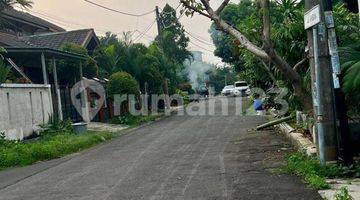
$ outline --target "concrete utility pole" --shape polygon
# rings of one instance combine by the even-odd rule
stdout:
[[[349,124],[348,125],[347,109],[345,99],[345,95],[341,88],[341,72],[340,61],[338,51],[337,40],[335,28],[335,24],[333,16],[333,11],[332,0],[323,0],[325,20],[328,35],[328,39],[329,51],[331,57],[332,73],[335,99],[336,117],[336,124],[338,125],[339,151],[339,155],[347,165],[353,163],[352,150],[352,146],[351,142]]]
[[[317,129],[317,139],[320,161],[324,164],[329,161],[333,161],[337,160],[338,154],[338,140],[335,119],[334,96],[334,86],[329,51],[328,40],[328,36],[325,24],[324,5],[325,0],[305,0],[305,10],[308,11],[305,15],[305,26],[307,30],[309,53],[309,58],[311,70],[313,98],[316,125]]]
[[[161,35],[162,31],[161,19],[160,16],[159,8],[157,5],[155,8],[156,15],[157,27],[158,31],[158,35]]]
[[[163,83],[163,89],[165,97],[165,107],[169,109],[170,109],[170,101],[168,89],[168,80],[165,76],[165,79]],[[158,31],[158,35],[160,38],[162,34],[162,30],[163,28],[161,24],[161,19],[159,9],[159,7],[157,6],[155,7],[156,17]]]

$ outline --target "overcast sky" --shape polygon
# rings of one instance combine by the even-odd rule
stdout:
[[[141,17],[132,17],[112,12],[95,6],[88,3],[83,0],[33,0],[34,4],[30,12],[32,14],[48,20],[68,30],[87,28],[94,28],[96,32],[99,36],[104,35],[105,31],[110,31],[120,35],[124,32],[138,30],[142,32],[154,22],[155,18],[155,14],[151,14]],[[192,18],[184,16],[180,19],[186,30],[191,34],[206,42],[200,42],[190,36],[191,42],[188,49],[202,51],[204,54],[204,60],[216,64],[221,60],[213,55],[214,46],[212,44],[210,36],[208,32],[211,21],[203,16],[196,15]],[[167,3],[176,8],[179,4],[179,0],[90,0],[110,8],[134,14],[141,14],[152,10],[158,5],[161,9]],[[144,37],[138,41],[143,43],[149,44],[157,34],[156,24],[154,24]],[[223,1],[221,0],[211,0],[212,5],[216,7]],[[135,32],[132,39],[134,39],[141,33]]]

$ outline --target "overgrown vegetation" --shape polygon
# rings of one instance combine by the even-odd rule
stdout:
[[[334,195],[335,200],[354,200],[354,198],[350,195],[347,187],[342,187],[335,195],[335,197]]]
[[[149,122],[154,121],[160,117],[160,115],[145,115],[147,116],[142,115],[136,116],[129,114],[126,115],[117,117],[115,117],[112,119],[111,119],[110,123],[115,124],[119,124],[131,126],[138,126],[145,123]]]
[[[290,173],[295,174],[303,178],[306,183],[310,186],[316,189],[327,189],[331,186],[326,182],[326,178],[355,177],[360,177],[360,165],[359,163],[353,166],[348,167],[340,165],[333,164],[329,165],[321,165],[318,159],[314,157],[310,157],[302,153],[294,153],[287,156],[286,160],[287,164],[284,170]]]
[[[160,14],[161,26],[162,31],[148,47],[143,44],[137,42],[138,37],[133,40],[132,33],[124,33],[122,38],[109,32],[105,36],[100,38],[101,45],[93,55],[98,64],[100,77],[105,78],[111,77],[113,73],[124,72],[129,74],[138,82],[139,88],[142,94],[161,94],[166,90],[164,82],[168,79],[168,86],[169,94],[174,94],[180,85],[188,82],[187,76],[183,62],[191,57],[191,53],[187,49],[189,40],[186,36],[183,28],[176,15],[176,10],[167,4]]]
[[[110,140],[114,135],[110,133],[104,132],[89,132],[85,134],[78,135],[73,133],[65,132],[64,133],[53,135],[48,135],[47,133],[45,137],[39,137],[38,139],[31,141],[26,141],[22,142],[18,141],[10,141],[4,140],[4,137],[0,138],[0,170],[7,168],[14,167],[30,165],[35,163],[39,161],[43,161],[62,157],[68,154],[80,151],[91,147],[107,140]]]

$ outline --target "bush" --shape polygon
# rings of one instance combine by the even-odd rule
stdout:
[[[176,94],[180,95],[183,99],[183,104],[186,105],[190,103],[190,97],[188,93],[188,92],[183,91],[179,89],[177,89],[176,92]]]
[[[129,74],[125,72],[118,72],[111,75],[108,84],[108,92],[111,97],[112,97],[117,94],[121,95],[126,94],[133,94],[137,96],[139,95],[139,87],[137,81]]]
[[[131,126],[136,126],[140,125],[144,123],[150,122],[155,120],[160,116],[156,115],[149,115],[145,116],[141,115],[140,116],[136,116],[128,114],[127,115],[116,117],[112,119],[111,119],[110,123],[115,124],[119,124]]]
[[[42,131],[40,134],[41,137],[52,136],[52,135],[61,134],[73,134],[74,132],[74,128],[73,128],[71,120],[65,120],[63,121],[55,117],[51,116],[48,123],[43,125],[41,125]]]

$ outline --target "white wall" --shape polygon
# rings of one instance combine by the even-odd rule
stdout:
[[[2,84],[0,87],[0,132],[5,132],[6,138],[14,140],[21,140],[25,137],[30,136],[33,132],[34,127],[40,124],[48,123],[49,117],[53,114],[53,110],[51,94],[50,85],[24,84]]]

